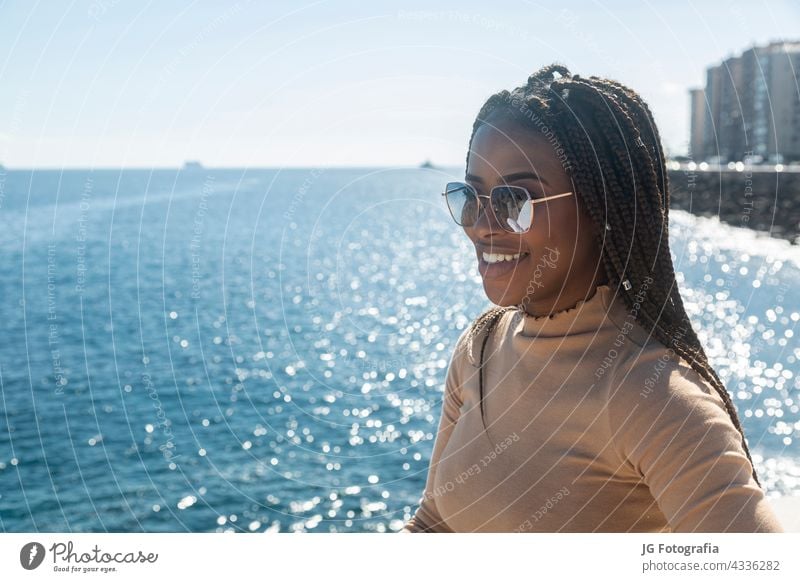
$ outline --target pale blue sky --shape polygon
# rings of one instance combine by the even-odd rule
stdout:
[[[0,2],[0,162],[8,167],[144,167],[180,165],[185,159],[197,159],[210,166],[414,165],[427,158],[442,164],[463,164],[473,119],[484,100],[495,91],[520,85],[535,69],[554,61],[564,62],[575,74],[613,77],[640,92],[651,106],[668,150],[682,154],[688,138],[688,88],[703,84],[706,68],[757,43],[800,37],[800,6],[795,0],[663,1],[585,1],[531,2],[520,0],[424,2],[152,2],[125,0]]]

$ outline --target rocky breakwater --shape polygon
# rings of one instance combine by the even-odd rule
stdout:
[[[787,239],[796,244],[800,243],[800,168],[786,167],[778,171],[772,166],[746,166],[740,163],[736,167],[681,164],[678,170],[676,163],[668,172],[670,184],[670,208],[684,210],[699,216],[716,216],[723,222],[736,226],[745,227],[767,232],[774,236]]]

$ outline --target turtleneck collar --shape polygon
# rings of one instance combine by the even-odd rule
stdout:
[[[621,297],[613,291],[608,284],[603,284],[596,287],[595,291],[588,299],[580,300],[572,307],[548,315],[534,316],[526,313],[520,308],[516,315],[515,334],[528,337],[557,337],[597,331],[599,327],[606,325],[613,325],[621,316],[624,320],[626,310]]]

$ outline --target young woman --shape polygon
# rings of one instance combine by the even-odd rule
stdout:
[[[404,525],[403,532],[779,532],[783,530],[763,494],[734,405],[707,357],[683,307],[668,245],[669,187],[659,134],[647,105],[633,90],[611,80],[570,74],[566,67],[554,63],[530,76],[525,86],[491,95],[479,113],[470,140],[465,181],[448,183],[444,192],[451,214],[473,243],[486,295],[495,306],[479,316],[458,338],[448,368],[442,413],[425,488],[414,516]]]

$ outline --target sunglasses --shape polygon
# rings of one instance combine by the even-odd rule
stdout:
[[[535,204],[549,200],[572,195],[573,191],[534,199],[528,190],[522,187],[501,185],[493,188],[489,196],[479,195],[474,187],[464,182],[448,182],[443,193],[445,197],[450,213],[457,224],[463,227],[472,227],[477,221],[480,215],[482,206],[479,198],[488,198],[491,203],[491,209],[498,224],[505,230],[512,233],[523,234],[529,230],[533,222]]]

